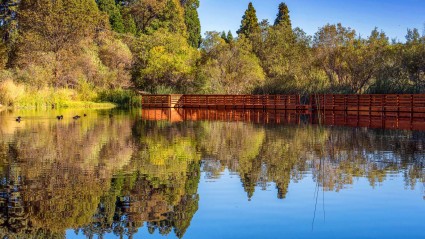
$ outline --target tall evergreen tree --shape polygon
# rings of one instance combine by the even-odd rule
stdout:
[[[227,34],[227,42],[229,43],[233,41],[234,39],[232,32],[229,30]]]
[[[199,8],[199,0],[181,0],[181,3],[184,8],[185,12],[184,16],[187,29],[188,33],[188,43],[193,47],[197,48],[200,46],[201,40],[201,27],[198,13],[197,9]]]
[[[245,12],[245,14],[242,19],[240,29],[236,32],[239,36],[243,35],[248,38],[251,39],[251,37],[260,32],[260,28],[256,14],[256,11],[251,1],[248,6],[248,8]]]
[[[96,0],[96,2],[100,10],[108,14],[110,23],[113,30],[117,32],[122,33],[126,30],[125,29],[122,16],[119,9],[116,4],[114,0]]]
[[[230,30],[229,30],[227,34],[227,36],[224,30],[223,32],[222,30],[221,37],[224,41],[225,40],[226,43],[231,43],[234,39],[232,34]]]
[[[221,38],[227,42],[227,37],[225,31],[222,31],[220,37],[221,35]]]
[[[286,4],[282,2],[283,3],[280,3],[278,8],[279,10],[279,11],[275,20],[274,25],[275,26],[279,25],[280,24],[284,24],[291,29],[292,29],[292,26],[289,14],[289,10]]]

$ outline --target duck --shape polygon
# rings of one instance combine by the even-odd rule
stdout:
[[[20,122],[22,117],[20,116],[19,115],[16,119],[16,122]]]
[[[88,115],[84,113],[84,115],[82,116],[86,117]]]
[[[75,120],[80,118],[82,116],[77,115],[75,116],[73,116],[74,121]]]
[[[62,120],[63,119],[63,115],[59,115],[61,116],[57,116],[55,117],[59,120]]]

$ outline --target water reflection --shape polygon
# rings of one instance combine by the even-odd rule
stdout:
[[[407,113],[388,112],[350,111],[323,111],[319,112],[290,110],[244,110],[238,109],[234,110],[212,109],[204,109],[192,108],[180,109],[145,109],[142,114],[142,118],[146,120],[166,120],[171,122],[213,120],[216,121],[237,121],[249,122],[259,124],[295,124],[306,123],[324,125],[377,128],[388,129],[416,130],[425,131],[425,115],[417,113],[413,114]]]
[[[199,201],[202,196],[198,192],[201,173],[209,179],[220,180],[224,171],[228,170],[239,177],[246,196],[239,200],[251,200],[258,190],[276,190],[276,198],[284,199],[288,196],[289,186],[310,177],[320,190],[338,192],[354,184],[357,178],[366,178],[372,188],[384,183],[392,177],[401,175],[406,188],[413,189],[425,183],[424,132],[357,128],[329,127],[306,124],[309,119],[296,118],[291,115],[284,118],[272,116],[274,124],[254,124],[246,122],[247,119],[261,119],[257,113],[207,112],[209,116],[213,115],[217,120],[194,121],[187,118],[206,114],[201,112],[183,112],[183,117],[169,117],[165,111],[166,120],[156,120],[162,111],[156,111],[154,118],[151,111],[137,112],[114,111],[111,118],[108,111],[90,111],[87,117],[75,121],[69,117],[76,112],[64,111],[65,120],[57,121],[54,116],[59,112],[20,112],[24,119],[21,123],[13,122],[15,112],[0,112],[0,236],[12,238],[63,238],[68,228],[89,239],[108,234],[131,238],[140,231],[184,237],[199,207]],[[231,122],[222,119],[219,114],[233,117]],[[277,117],[282,124],[276,124]]]

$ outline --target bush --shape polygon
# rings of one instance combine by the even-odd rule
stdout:
[[[130,90],[117,89],[113,89],[111,90],[106,90],[102,91],[98,94],[98,98],[97,101],[100,102],[111,102],[116,104],[121,107],[140,107],[141,105],[141,96],[136,94],[135,92]]]
[[[2,104],[6,106],[13,106],[13,105],[16,101],[18,99],[24,95],[25,91],[25,90],[24,86],[15,84],[12,80],[8,79],[0,82],[0,104]]]
[[[83,78],[80,78],[78,81],[78,100],[85,101],[92,101],[96,99],[97,97],[97,93],[94,85]]]

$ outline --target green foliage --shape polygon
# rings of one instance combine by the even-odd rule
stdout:
[[[240,37],[244,36],[249,39],[250,39],[254,36],[260,32],[260,27],[258,21],[257,14],[256,16],[256,11],[252,3],[250,2],[248,6],[248,8],[245,12],[245,14],[242,18],[241,25],[237,33]]]
[[[227,43],[233,42],[234,40],[234,38],[232,32],[229,30],[227,34]]]
[[[160,19],[162,24],[158,24],[163,27],[164,27],[173,33],[180,34],[186,37],[187,33],[187,28],[185,23],[184,10],[181,6],[178,0],[167,0],[165,6],[164,10]]]
[[[189,45],[195,48],[199,48],[201,43],[201,26],[197,9],[199,8],[199,0],[181,0],[181,2],[184,8],[184,18],[187,29],[188,35],[188,41]]]
[[[0,16],[2,41],[0,41],[0,103],[4,105],[49,105],[58,102],[106,100],[123,105],[134,105],[136,94],[122,89],[135,89],[155,93],[216,93],[247,94],[251,93],[270,94],[292,93],[301,94],[324,93],[425,93],[425,37],[420,35],[418,29],[408,29],[405,43],[389,42],[385,33],[374,29],[368,37],[361,37],[352,29],[339,24],[322,26],[312,38],[299,28],[292,29],[288,6],[284,3],[279,4],[277,16],[272,26],[266,18],[259,23],[253,6],[250,2],[241,22],[238,37],[234,38],[231,32],[225,33],[207,32],[205,39],[201,39],[198,11],[200,0],[57,0],[4,0],[4,14]],[[49,92],[61,92],[73,92],[57,98]]]
[[[124,20],[124,28],[126,33],[131,33],[129,34],[136,35],[137,33],[137,27],[133,17],[130,15],[126,15],[125,19]]]
[[[108,88],[112,89],[131,86],[131,76],[129,70],[131,68],[133,61],[133,57],[132,53],[127,45],[122,41],[118,39],[108,37],[103,39],[102,43],[98,49],[98,55],[100,59],[102,65],[106,66],[109,71],[110,78],[105,86]]]
[[[11,107],[20,108],[35,108],[39,109],[50,108],[108,108],[115,107],[115,105],[110,103],[95,103],[90,101],[94,100],[97,96],[96,92],[92,90],[92,86],[86,82],[81,84],[78,91],[69,89],[56,89],[47,87],[39,88],[31,88],[21,83],[17,83],[12,80],[15,77],[12,72],[3,72],[0,75],[1,78],[0,83],[0,104]]]
[[[225,31],[222,31],[220,36],[223,40],[227,42],[227,37]]]
[[[100,10],[108,14],[110,24],[113,30],[119,33],[121,33],[125,32],[125,27],[124,25],[122,16],[118,7],[115,2],[115,0],[97,0],[96,3],[97,3]]]
[[[184,17],[185,13],[183,8],[178,0],[136,0],[134,1],[129,1],[122,10],[124,18],[127,22],[133,19],[138,33],[151,34],[160,29],[165,29],[171,32],[183,35],[183,36],[187,37],[187,30]],[[131,21],[127,25],[132,26]]]
[[[83,78],[80,78],[78,84],[78,98],[83,101],[92,101],[97,98],[97,94],[95,90],[94,89],[94,85]]]
[[[413,92],[424,92],[425,88],[425,36],[419,37],[418,30],[416,29],[410,30],[409,28],[406,38],[407,41],[404,48],[401,53],[403,57],[401,63],[402,68],[407,74],[410,81],[413,85]]]
[[[191,84],[193,73],[195,69],[194,67],[199,55],[198,51],[188,45],[186,38],[179,34],[169,32],[165,30],[159,30],[150,35],[142,35],[136,42],[133,50],[137,57],[137,68],[136,68],[138,75],[135,83],[140,87],[148,90],[153,93],[157,92],[158,87],[170,87],[178,91],[182,91]]]
[[[0,52],[3,56],[2,67],[9,66],[9,90],[14,84],[25,89],[25,93],[20,100],[16,99],[10,105],[31,107],[35,105],[42,107],[53,104],[65,105],[60,102],[79,101],[88,101],[97,99],[97,92],[104,89],[111,89],[130,86],[130,71],[133,56],[127,45],[122,42],[118,37],[109,31],[111,23],[114,28],[117,22],[108,22],[108,17],[115,20],[114,14],[119,17],[120,12],[114,1],[101,0],[97,2],[90,0],[62,0],[58,1],[42,0],[30,1],[24,0],[19,3],[18,13],[16,21],[19,27],[16,32],[19,36],[19,41],[13,44],[9,41],[0,46]],[[58,91],[62,89],[72,89],[72,96],[62,97],[57,100],[51,89]],[[33,96],[29,94],[38,91],[42,92]],[[16,52],[11,55],[10,50],[16,48]],[[99,11],[98,6],[106,13],[104,15]],[[116,27],[116,32],[121,30]]]
[[[261,64],[267,75],[267,80],[262,91],[265,93],[306,93],[306,88],[310,83],[309,68],[312,62],[311,51],[309,47],[310,41],[308,37],[302,30],[298,29],[293,30],[284,24],[279,24],[268,28],[263,41],[257,51],[257,54],[261,60]]]
[[[0,69],[5,69],[10,64],[12,60],[15,56],[16,49],[16,45],[19,39],[18,28],[17,14],[20,0],[3,0],[2,3],[4,8],[0,17],[1,22],[0,31],[1,38],[0,45]]]
[[[21,0],[18,17],[19,25],[19,30],[22,36],[22,40],[19,47],[21,54],[27,54],[39,51],[51,51],[57,53],[62,49],[77,45],[85,38],[93,36],[96,30],[102,23],[102,19],[96,4],[93,0],[61,0],[57,1],[43,0]]]
[[[221,38],[227,43],[230,43],[234,41],[233,35],[232,35],[231,31],[228,31],[227,36],[224,30],[221,34]]]
[[[274,26],[276,26],[280,24],[282,24],[291,29],[292,27],[292,26],[289,14],[289,10],[286,4],[284,3],[280,3],[278,8],[279,10],[276,18],[274,24]]]
[[[131,90],[115,89],[111,89],[113,90],[106,90],[99,92],[97,100],[101,102],[111,102],[121,107],[140,107],[141,105],[142,99],[141,101],[141,96]]]
[[[198,81],[201,81],[201,92],[209,93],[238,94],[250,93],[252,90],[261,85],[265,78],[263,70],[260,65],[259,59],[252,52],[252,48],[250,42],[244,38],[241,38],[237,41],[230,44],[223,40],[219,33],[215,32],[207,32],[206,37],[202,44],[203,54],[201,61],[203,63],[198,72]]]
[[[369,38],[367,39],[356,38],[355,31],[338,24],[339,25],[327,25],[319,30],[315,35],[314,44],[317,65],[325,71],[328,76],[332,91],[344,93],[363,93],[370,84],[384,62],[384,58],[388,43],[388,39],[383,32],[378,32],[377,29],[373,30]]]

